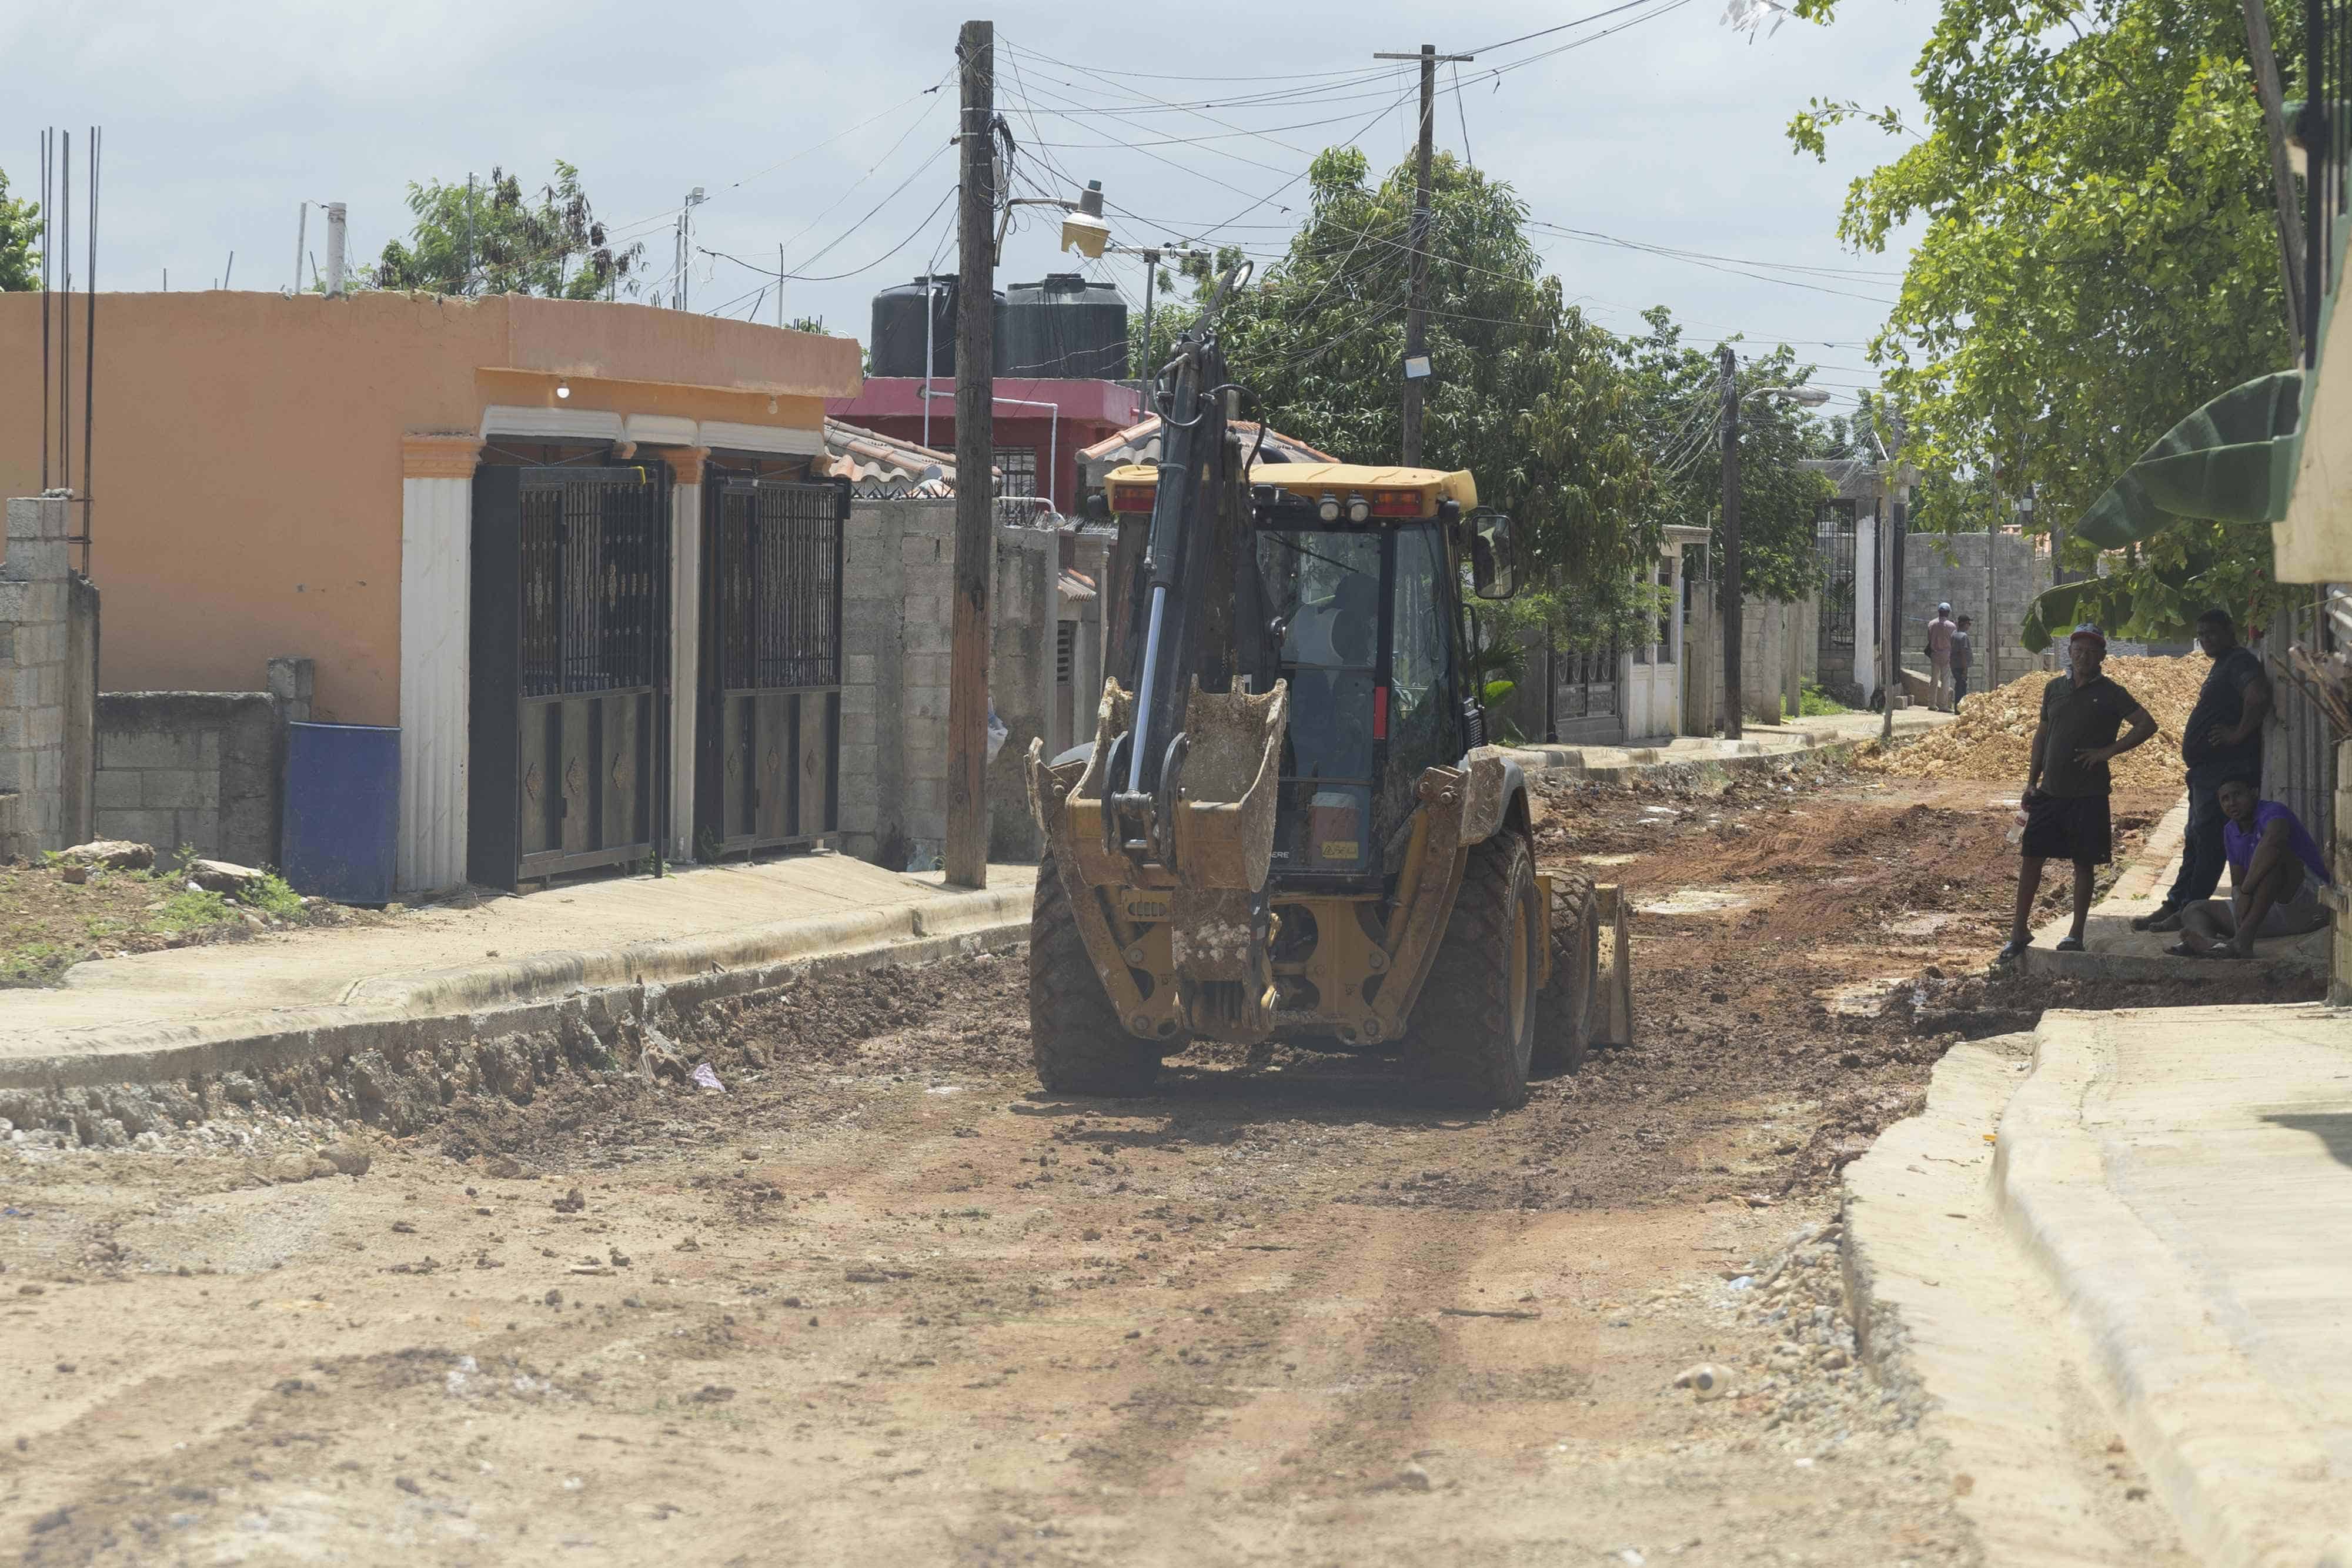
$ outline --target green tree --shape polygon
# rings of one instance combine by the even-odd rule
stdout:
[[[1818,99],[1789,126],[1794,147],[1822,157],[1831,128],[1859,119],[1914,143],[1851,186],[1840,235],[1858,250],[1882,250],[1900,225],[1922,225],[1895,307],[1871,352],[1909,422],[1906,453],[1933,485],[1950,488],[1946,527],[1976,526],[2030,485],[2039,486],[2038,524],[2065,526],[2177,421],[2226,389],[2288,364],[2292,349],[2284,307],[2266,149],[2238,0],[2099,0],[2072,7],[2035,0],[1947,0],[1912,73],[1927,118],[1913,129],[1895,113]],[[2269,590],[2269,528],[2185,520],[2120,562],[2095,609],[2121,631],[2142,635],[2176,632],[2208,601],[2252,606]],[[2293,60],[2299,18],[2274,4],[2273,26],[2284,59]],[[1799,15],[1828,22],[1838,0],[1800,0]],[[2065,565],[2088,567],[2088,550],[2070,541]]]
[[[642,241],[616,249],[594,214],[573,166],[558,159],[552,182],[528,197],[519,178],[494,167],[487,183],[410,184],[406,202],[416,221],[408,240],[387,243],[377,267],[377,287],[462,296],[516,293],[585,300],[636,292],[645,247]]]
[[[36,243],[42,231],[38,204],[28,199],[10,199],[7,194],[8,185],[5,172],[0,172],[0,291],[26,290],[38,287],[40,257]]]
[[[1474,473],[1484,503],[1512,514],[1533,579],[1623,577],[1656,552],[1654,519],[1645,506],[1649,482],[1636,406],[1612,338],[1569,307],[1524,233],[1525,209],[1509,187],[1441,153],[1434,170],[1428,350],[1433,371],[1425,402],[1423,464]],[[1360,152],[1335,148],[1314,162],[1310,214],[1286,251],[1227,310],[1226,344],[1231,372],[1255,393],[1259,411],[1277,427],[1349,462],[1393,463],[1399,455],[1412,174],[1402,166],[1375,184]],[[1156,362],[1197,307],[1167,309],[1146,363]]]
[[[1741,358],[1735,375],[1739,393],[1742,582],[1746,591],[1787,602],[1818,587],[1822,575],[1815,529],[1821,504],[1834,492],[1824,476],[1801,466],[1805,458],[1874,455],[1856,452],[1843,422],[1819,422],[1782,400],[1748,395],[1764,388],[1802,386],[1812,372],[1783,344],[1765,354]],[[1648,506],[1655,522],[1708,526],[1718,561],[1722,528],[1719,354],[1688,346],[1665,308],[1645,311],[1648,333],[1623,341],[1622,354],[1659,436],[1658,469]]]

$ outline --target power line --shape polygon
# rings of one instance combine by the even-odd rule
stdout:
[[[799,160],[897,112],[929,95],[937,93],[952,74],[952,68],[931,85],[883,110],[803,148],[773,163],[733,182],[721,189],[734,190]],[[648,217],[608,226],[609,232],[618,239],[673,220],[680,208],[674,205]]]
[[[889,250],[856,268],[831,275],[811,275],[795,271],[779,272],[728,253],[699,246],[696,247],[701,254],[730,262],[765,278],[781,281],[822,282],[836,281],[861,275],[892,258],[919,238],[921,233],[928,230],[932,219],[956,196],[956,188],[951,186],[912,232]],[[740,296],[718,308],[722,311],[750,296]]]
[[[1587,25],[1647,3],[1647,0],[1626,0],[1625,4],[1597,13],[1468,51],[1475,54],[1489,54],[1539,37]]]

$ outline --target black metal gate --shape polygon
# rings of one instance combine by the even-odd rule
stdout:
[[[1820,683],[1828,689],[1849,682],[1853,666],[1856,604],[1856,510],[1851,499],[1823,502],[1817,517],[1817,542],[1823,570],[1823,583],[1819,601],[1817,647]]]
[[[669,477],[666,465],[604,467],[484,466],[474,480],[468,873],[475,882],[506,888],[561,873],[650,860],[667,816],[668,725]]]
[[[698,718],[696,841],[701,858],[815,843],[838,831],[844,549],[851,496],[847,482],[807,483],[727,476],[714,470],[706,481],[701,700]]]
[[[1619,648],[1613,642],[1599,647],[1580,650],[1561,649],[1556,653],[1555,717],[1560,721],[1619,716]]]

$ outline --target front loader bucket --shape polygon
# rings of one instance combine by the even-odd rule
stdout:
[[[1122,800],[1125,738],[1132,731],[1134,697],[1115,681],[1106,682],[1094,753],[1067,798],[1066,808],[1080,876],[1092,886],[1136,885],[1255,894],[1265,889],[1269,873],[1288,709],[1287,682],[1279,682],[1265,694],[1202,692],[1195,680],[1188,695],[1179,745],[1171,748],[1160,791],[1147,801]]]
[[[1107,990],[1132,1033],[1163,1038],[1173,1030],[1239,1041],[1264,1039],[1272,1030],[1271,909],[1266,899],[1288,707],[1286,682],[1265,694],[1188,692],[1181,734],[1169,749],[1157,792],[1125,794],[1127,743],[1133,724],[1134,697],[1114,681],[1106,683],[1094,751],[1084,766],[1050,767],[1035,744],[1029,758],[1033,806],[1071,894],[1071,911]]]

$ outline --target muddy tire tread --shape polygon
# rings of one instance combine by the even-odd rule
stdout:
[[[1158,1074],[1160,1050],[1129,1033],[1112,1006],[1076,925],[1068,890],[1050,856],[1038,864],[1028,955],[1029,1000],[1034,1062],[1041,1085],[1053,1092],[1132,1096],[1148,1092]]]
[[[1499,1109],[1517,1108],[1528,1098],[1527,1066],[1508,1037],[1512,899],[1533,895],[1533,859],[1524,834],[1508,831],[1471,849],[1454,906],[1408,1030],[1407,1057],[1412,1069],[1429,1092],[1445,1103]]]
[[[1599,963],[1597,919],[1592,877],[1578,872],[1553,872],[1555,895],[1551,908],[1551,974],[1539,993],[1531,1064],[1538,1069],[1572,1073],[1580,1071],[1591,1043]]]

